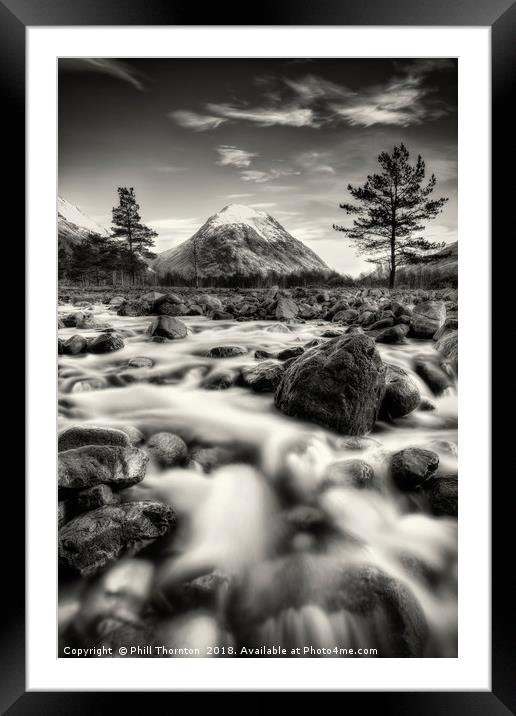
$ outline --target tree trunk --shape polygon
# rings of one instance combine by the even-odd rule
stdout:
[[[395,244],[395,230],[394,225],[391,230],[391,240],[390,244],[391,252],[390,268],[389,281],[389,288],[394,288],[395,284],[396,267]]]

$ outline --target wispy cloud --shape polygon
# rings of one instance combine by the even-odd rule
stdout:
[[[329,164],[329,160],[330,156],[328,152],[311,151],[307,151],[298,155],[295,160],[296,164],[303,168],[303,170],[319,174],[335,175],[336,171],[334,167]]]
[[[233,193],[235,194],[230,194],[226,195],[227,200],[228,199],[234,199],[247,198],[255,196],[255,194],[253,193]]]
[[[268,209],[277,206],[277,202],[259,202],[257,203],[250,203],[249,206],[256,209]]]
[[[252,122],[264,127],[269,127],[277,125],[281,126],[302,127],[316,126],[314,114],[310,108],[303,108],[298,106],[284,107],[270,107],[264,108],[258,107],[254,108],[238,107],[228,104],[208,104],[207,108],[212,114],[233,120],[240,120]]]
[[[226,121],[224,118],[211,115],[203,115],[187,110],[177,110],[169,113],[168,116],[180,126],[194,131],[201,132],[211,130],[217,128]]]
[[[247,150],[240,149],[234,146],[222,145],[216,148],[219,155],[218,165],[223,166],[233,166],[238,168],[242,168],[250,166],[253,158],[255,158],[259,154],[246,151]]]
[[[142,73],[135,70],[126,63],[121,60],[104,58],[82,58],[78,60],[88,64],[90,69],[106,74],[130,84],[140,91],[144,91],[144,86],[143,81],[144,77]]]
[[[138,91],[145,91],[145,83],[149,81],[149,77],[129,63],[119,59],[103,58],[61,58],[59,61],[59,71],[72,72],[92,72],[106,75],[130,85]]]
[[[301,172],[290,169],[278,169],[274,168],[267,171],[253,170],[246,170],[241,172],[240,175],[242,181],[249,182],[253,182],[259,184],[266,183],[285,176],[297,175]]]

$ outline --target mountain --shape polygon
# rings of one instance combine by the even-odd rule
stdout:
[[[58,246],[66,251],[69,250],[71,245],[80,242],[90,234],[95,233],[106,237],[110,233],[85,214],[77,207],[71,204],[63,198],[58,195]]]
[[[458,262],[458,243],[456,240],[455,242],[448,244],[443,248],[436,252],[430,264],[431,266],[440,268],[444,270],[457,270]]]
[[[247,206],[236,204],[230,204],[208,219],[202,227],[189,239],[178,246],[161,253],[151,265],[160,278],[170,274],[177,278],[191,279],[194,274],[194,256],[197,255],[197,273],[200,278],[226,278],[232,275],[249,278],[264,278],[272,274],[284,276],[306,272],[329,273],[330,269],[313,251],[291,235],[270,215]]]

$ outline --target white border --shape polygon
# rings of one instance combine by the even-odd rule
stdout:
[[[237,27],[75,28],[27,28],[28,45],[28,182],[28,460],[27,689],[32,690],[245,690],[318,690],[490,690],[490,445],[489,342],[490,308],[490,28],[451,28]],[[354,56],[426,56],[459,57],[459,274],[461,383],[459,417],[461,491],[459,529],[459,657],[455,659],[404,659],[402,669],[397,659],[80,659],[56,659],[55,475],[56,471],[55,426],[56,392],[55,359],[56,261],[53,241],[56,233],[56,57],[61,56],[195,56],[200,47],[204,56]]]

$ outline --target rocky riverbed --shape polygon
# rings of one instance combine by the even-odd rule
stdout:
[[[456,291],[357,289],[171,290],[90,291],[61,288],[58,312],[59,402],[58,542],[60,566],[60,649],[64,657],[77,649],[102,649],[113,657],[123,645],[131,656],[314,656],[302,650],[312,646],[320,656],[346,656],[345,650],[377,649],[359,656],[449,657],[457,654],[457,430],[458,320]]]

